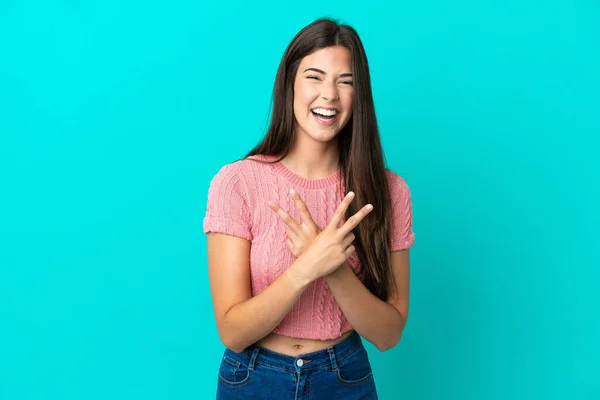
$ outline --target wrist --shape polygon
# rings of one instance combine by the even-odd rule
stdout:
[[[314,280],[307,276],[306,269],[297,259],[284,273],[290,281],[291,281],[295,288],[302,290],[309,286],[310,283]]]
[[[344,273],[350,268],[346,261],[342,265],[332,272],[324,277],[324,279],[326,283],[338,281],[342,279],[343,279]]]

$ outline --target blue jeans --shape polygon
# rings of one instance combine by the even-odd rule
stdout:
[[[251,345],[239,354],[229,349],[225,350],[219,371],[217,394],[217,400],[240,399],[311,400],[350,400],[357,399],[376,400],[377,396],[373,374],[366,350],[359,334],[355,330],[350,336],[335,345],[319,351],[294,357],[269,350],[256,345]]]

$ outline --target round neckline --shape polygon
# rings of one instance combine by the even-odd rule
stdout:
[[[341,175],[341,169],[339,169],[334,173],[322,178],[316,179],[308,179],[299,175],[298,175],[290,170],[284,165],[280,161],[273,164],[274,168],[279,174],[283,176],[289,181],[296,185],[309,189],[320,189],[329,187],[334,185],[339,182],[339,179]]]
[[[299,175],[290,170],[280,161],[271,164],[275,172],[282,176],[293,184],[308,189],[320,189],[327,188],[339,183],[341,175],[341,168],[329,175],[325,177],[317,179],[309,179]],[[266,157],[269,161],[273,161],[277,159],[277,157],[272,156]]]

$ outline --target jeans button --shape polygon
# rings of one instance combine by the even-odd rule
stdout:
[[[304,362],[303,361],[302,359],[298,359],[296,363],[298,367],[302,367]]]

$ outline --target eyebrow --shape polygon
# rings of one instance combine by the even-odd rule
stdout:
[[[327,74],[323,71],[319,69],[315,68],[308,68],[303,72],[306,72],[311,70],[317,72],[321,74],[325,75]],[[340,74],[340,77],[352,77],[352,73],[343,73],[345,74]]]

